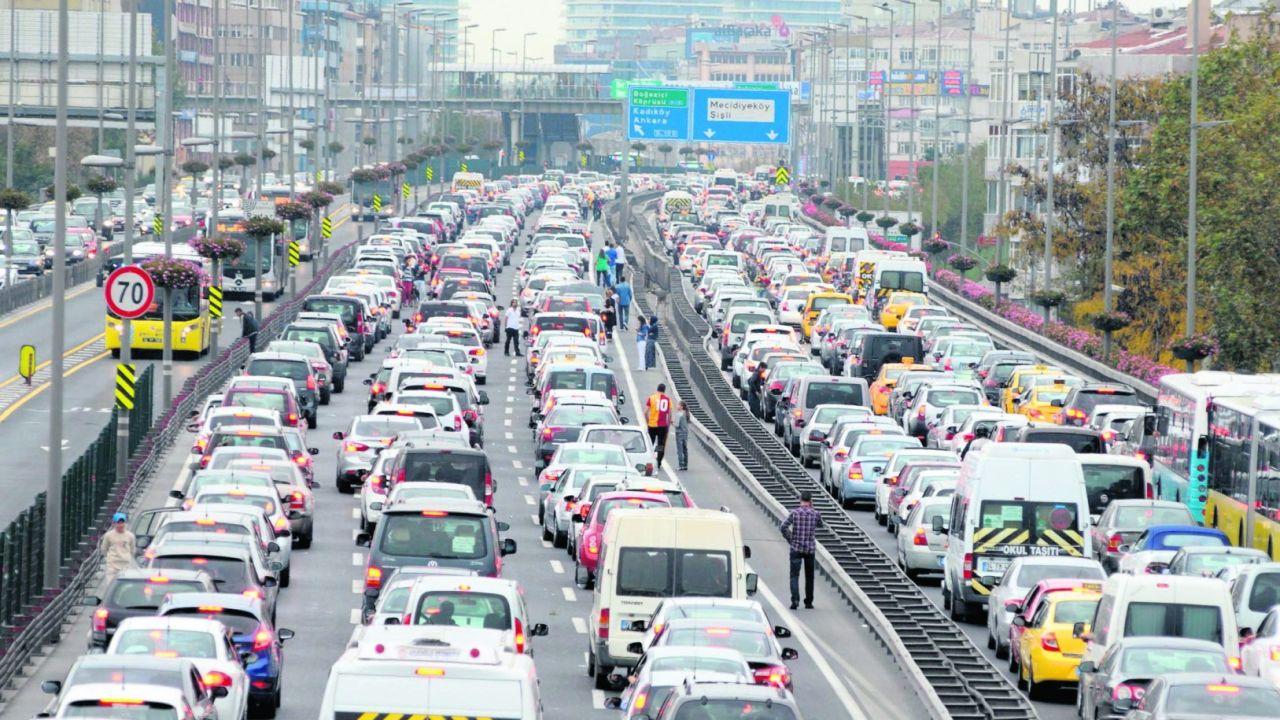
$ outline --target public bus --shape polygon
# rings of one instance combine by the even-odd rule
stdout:
[[[204,285],[172,291],[171,296],[173,305],[171,338],[173,351],[201,355],[209,350],[210,317]],[[157,288],[154,302],[145,315],[131,322],[131,350],[136,351],[163,350],[164,291]],[[115,358],[119,356],[123,321],[108,310],[105,322],[105,344]],[[140,242],[133,245],[133,262],[138,265],[149,259],[165,256],[165,244],[158,242]],[[174,259],[190,261],[200,266],[207,275],[210,263],[185,244],[174,244],[170,253]]]
[[[1280,381],[1272,380],[1271,392],[1265,391],[1247,396],[1215,399],[1209,407],[1208,490],[1204,514],[1204,526],[1221,529],[1235,546],[1246,545],[1246,523],[1253,523],[1253,534],[1247,545],[1266,552],[1273,560],[1280,559],[1280,394]],[[1253,443],[1255,422],[1258,433],[1255,460]]]
[[[219,222],[218,233],[241,240],[246,246],[245,253],[234,259],[223,261],[221,269],[223,291],[226,296],[234,295],[240,298],[253,297],[257,287],[257,278],[261,276],[261,288],[264,299],[271,300],[279,296],[283,291],[287,265],[280,256],[282,245],[275,237],[257,238],[246,234],[240,221]]]

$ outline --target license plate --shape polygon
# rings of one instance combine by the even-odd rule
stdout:
[[[631,621],[623,619],[618,622],[620,622],[619,629],[622,631],[630,631],[631,627]]]
[[[945,564],[945,555],[939,555],[936,559],[938,567],[942,568]]]
[[[1002,576],[1011,564],[1011,560],[1007,558],[979,558],[977,567],[979,571],[978,575],[987,576]]]
[[[398,653],[401,659],[434,660],[450,659],[456,657],[457,650],[450,648],[442,648],[424,647],[407,646],[399,648]]]

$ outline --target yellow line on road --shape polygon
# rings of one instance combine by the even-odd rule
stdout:
[[[6,420],[19,409],[51,386],[51,381],[47,381],[35,387],[27,394],[17,400],[0,414],[0,423]],[[91,357],[68,369],[64,372],[63,377],[67,378],[95,362],[111,355],[109,350],[105,350],[101,353]]]
[[[51,308],[52,304],[52,300],[46,300],[37,305],[12,316],[6,318],[0,322],[0,330]],[[70,292],[65,295],[65,300],[71,300],[92,290],[96,289],[96,285],[86,285]]]
[[[104,332],[79,344],[63,353],[63,358],[67,357],[104,338],[106,332]],[[0,388],[6,387],[18,381],[23,379],[21,375],[14,375],[0,382]],[[46,360],[35,368],[33,375],[51,364],[51,360]]]

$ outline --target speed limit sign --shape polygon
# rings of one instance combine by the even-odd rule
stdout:
[[[112,314],[125,319],[135,319],[144,315],[154,302],[155,294],[155,286],[152,278],[144,269],[135,265],[127,265],[117,269],[110,274],[104,284],[106,305]]]

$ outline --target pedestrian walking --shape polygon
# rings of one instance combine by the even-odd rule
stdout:
[[[606,290],[605,305],[602,313],[602,317],[605,326],[607,339],[613,340],[613,333],[617,319],[617,300],[613,289]]]
[[[259,330],[259,324],[253,313],[247,313],[241,308],[237,307],[235,313],[240,320],[242,325],[242,337],[248,338],[249,350],[251,354],[256,352],[256,341]]]
[[[652,315],[649,321],[645,347],[645,369],[656,368],[656,360],[657,344],[659,337],[659,329],[657,315]]]
[[[595,261],[596,281],[598,286],[602,287],[606,287],[608,282],[608,261],[603,247],[598,254]]]
[[[648,329],[648,323],[642,318],[636,334],[636,341],[638,361],[638,369],[642,371],[647,369],[645,366],[645,360]]]
[[[686,401],[680,400],[678,406],[675,421],[675,432],[678,466],[678,470],[683,471],[688,470],[688,455],[689,413]]]
[[[505,332],[504,355],[510,356],[512,346],[516,356],[520,356],[520,335],[522,328],[522,319],[517,300],[512,299],[509,306],[504,313],[504,324]]]
[[[616,246],[615,273],[615,283],[622,281],[625,275],[627,267],[627,259],[625,251],[620,241]]]
[[[609,277],[609,285],[612,286],[616,281],[616,269],[617,247],[611,242],[606,244],[605,254],[608,263]]]
[[[824,525],[821,515],[812,507],[812,497],[809,491],[802,491],[800,498],[800,506],[791,512],[781,526],[781,534],[789,542],[790,570],[790,609],[797,609],[800,601],[800,573],[803,566],[805,582],[804,606],[808,609],[813,609],[814,579],[814,563],[816,547],[816,530]]]
[[[665,394],[665,384],[659,383],[655,392],[646,399],[646,421],[649,437],[656,452],[656,468],[661,467],[665,453],[665,446],[671,420],[672,401],[670,397]]]
[[[105,576],[105,583],[109,584],[113,581],[120,571],[136,567],[136,539],[134,535],[126,526],[127,516],[121,512],[116,512],[112,519],[113,526],[100,538],[99,549],[104,562]]]
[[[618,323],[619,327],[624,330],[628,329],[628,325],[629,313],[633,298],[633,290],[630,282],[620,276],[614,288],[617,297]]]

